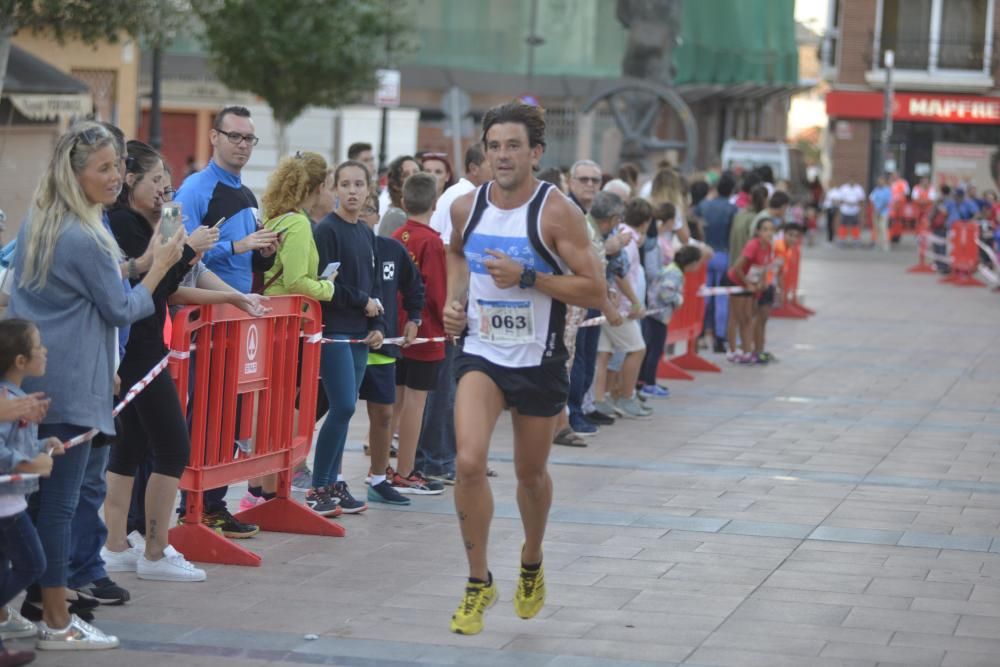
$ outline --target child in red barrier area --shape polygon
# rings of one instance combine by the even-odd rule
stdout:
[[[31,662],[35,658],[32,651],[6,651],[1,640],[36,636],[37,627],[7,604],[41,575],[46,566],[46,560],[38,534],[28,514],[25,496],[37,490],[39,485],[38,478],[0,484],[0,667],[13,667]],[[31,322],[21,319],[8,319],[0,323],[0,363],[4,401],[27,397],[21,388],[23,378],[44,376],[47,350],[42,344],[39,331]],[[37,424],[22,418],[0,423],[0,474],[35,474],[48,478],[53,464],[51,456],[63,453],[63,445],[56,437],[39,441]]]
[[[753,353],[755,304],[765,295],[765,277],[768,267],[773,260],[773,251],[772,242],[775,227],[773,219],[769,216],[759,218],[755,226],[754,237],[746,245],[736,263],[729,271],[724,281],[725,285],[742,287],[749,291],[745,293],[732,295],[730,317],[735,318],[736,326],[739,330],[742,353],[729,353],[726,358],[734,363],[745,364],[754,364],[759,362],[758,356]]]
[[[759,360],[766,362],[778,361],[775,356],[765,350],[766,334],[766,325],[772,306],[782,306],[788,285],[787,280],[791,255],[801,246],[803,238],[806,232],[802,225],[793,222],[783,225],[781,238],[776,239],[774,243],[775,263],[775,283],[768,288],[774,290],[775,297],[772,305],[759,305],[758,309],[755,332],[758,337],[756,344]]]

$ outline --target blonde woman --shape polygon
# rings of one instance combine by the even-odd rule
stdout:
[[[269,178],[262,202],[265,229],[279,233],[280,243],[273,266],[264,275],[264,294],[268,296],[289,295],[304,295],[322,302],[330,302],[333,296],[336,271],[324,277],[319,276],[324,268],[319,266],[319,257],[313,237],[313,225],[307,213],[321,208],[330,197],[327,188],[328,167],[323,157],[314,152],[302,152],[283,160]],[[270,476],[251,481],[248,493],[241,502],[241,510],[246,510],[273,496],[276,489],[276,476]],[[297,488],[309,488],[311,473],[303,466],[294,476],[293,483]]]
[[[8,314],[35,322],[49,351],[47,375],[25,381],[25,392],[44,392],[53,402],[39,429],[40,438],[55,437],[65,441],[94,427],[108,436],[116,434],[112,414],[117,343],[115,329],[153,314],[152,293],[170,268],[180,259],[184,238],[183,229],[166,242],[152,241],[152,263],[141,282],[127,294],[121,282],[120,248],[102,221],[102,208],[115,202],[122,185],[115,139],[101,124],[84,121],[60,137],[32,201],[27,220],[20,230],[14,262],[15,283]],[[30,511],[38,529],[48,564],[29,600],[38,594],[43,607],[37,643],[39,649],[58,650],[115,648],[119,641],[69,613],[66,586],[68,572],[70,529],[90,451],[89,442],[67,449],[65,455],[56,458],[50,478],[41,480],[39,492],[33,496]]]
[[[687,187],[682,176],[673,167],[663,167],[657,171],[651,184],[651,190],[649,200],[655,210],[667,202],[675,207],[676,215],[673,228],[673,232],[680,245],[687,245],[690,239],[690,234],[687,222],[688,200]]]

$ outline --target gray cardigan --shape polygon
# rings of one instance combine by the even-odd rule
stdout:
[[[52,402],[43,423],[62,423],[97,429],[108,435],[116,434],[112,414],[117,342],[114,329],[154,314],[154,306],[149,290],[138,284],[127,294],[123,288],[119,267],[82,228],[77,218],[68,221],[56,243],[52,264],[45,287],[38,291],[27,289],[18,284],[23,267],[30,221],[20,228],[14,262],[16,280],[8,311],[10,317],[20,317],[35,323],[48,350],[47,371],[45,377],[25,379],[23,387],[26,392],[44,391]]]

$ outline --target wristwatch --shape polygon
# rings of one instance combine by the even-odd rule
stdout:
[[[131,280],[137,280],[139,276],[136,259],[132,258],[128,258],[128,278]]]
[[[525,289],[533,287],[536,281],[536,272],[532,267],[525,266],[522,271],[519,282],[519,286],[521,289]]]

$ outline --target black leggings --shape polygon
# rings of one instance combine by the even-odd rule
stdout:
[[[191,446],[186,422],[181,409],[176,387],[168,372],[164,371],[121,412],[122,432],[112,446],[108,470],[119,475],[134,477],[138,466],[145,461],[148,453],[152,452],[152,472],[171,477],[180,478],[189,461]],[[148,364],[139,364],[137,368],[146,368],[140,372],[123,364],[119,371],[124,392],[142,378],[149,369]]]

